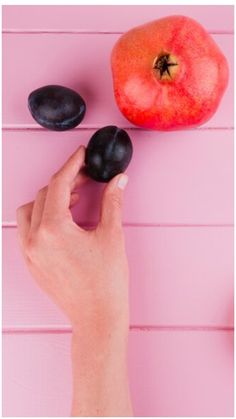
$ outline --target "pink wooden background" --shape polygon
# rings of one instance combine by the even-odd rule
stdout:
[[[70,328],[66,319],[37,287],[26,270],[17,245],[15,213],[17,206],[33,199],[38,189],[46,184],[50,176],[79,144],[86,144],[96,128],[109,124],[116,124],[127,129],[133,141],[134,157],[128,169],[130,180],[125,196],[123,217],[131,275],[130,295],[131,311],[129,368],[135,416],[233,416],[233,28],[233,6],[68,6],[4,6],[3,11],[3,221],[4,266],[3,275],[3,416],[68,416],[70,412],[71,389],[70,350]],[[138,24],[170,14],[176,13],[191,16],[203,24],[225,53],[230,65],[230,83],[217,114],[206,124],[198,129],[169,133],[146,131],[134,127],[122,117],[114,101],[109,59],[112,46],[122,32]],[[77,89],[86,100],[88,111],[80,127],[69,132],[59,133],[46,131],[34,122],[27,109],[27,96],[33,89],[49,83],[65,85]],[[97,222],[101,186],[91,181],[85,188],[81,204],[74,212],[74,217],[85,224]]]

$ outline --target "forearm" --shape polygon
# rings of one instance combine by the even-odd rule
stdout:
[[[119,336],[114,332],[101,337],[92,335],[86,336],[81,333],[74,332],[72,336],[72,356],[73,390],[72,416],[132,416],[132,411],[130,399],[128,378],[127,365],[127,334]]]

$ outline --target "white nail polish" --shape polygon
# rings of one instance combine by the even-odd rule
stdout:
[[[118,180],[117,186],[121,189],[124,190],[128,182],[128,176],[126,175],[121,175]]]

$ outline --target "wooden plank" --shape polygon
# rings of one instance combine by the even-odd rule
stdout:
[[[131,325],[185,326],[222,327],[233,327],[233,228],[164,228],[126,227],[125,231],[127,251],[130,270],[130,303]],[[38,287],[27,270],[20,252],[16,238],[16,229],[3,229],[4,252],[3,257],[3,324],[5,328],[33,327],[52,328],[69,327],[68,321],[60,311]]]
[[[225,417],[233,416],[233,332],[183,332],[131,332],[130,337],[129,360],[129,371],[134,412],[135,416],[216,417],[221,416]],[[70,416],[71,393],[70,334],[30,334],[28,335],[5,335],[3,341],[3,416],[44,416]]]
[[[53,31],[81,31],[114,32],[125,31],[134,26],[142,24],[150,20],[157,19],[168,15],[179,14],[186,15],[199,21],[209,32],[222,31],[233,31],[234,27],[233,16],[233,6],[180,6],[176,5],[166,6],[161,5],[151,6],[89,6],[61,6],[57,5],[56,8],[53,6],[3,6],[3,30],[32,31],[38,30]]]
[[[120,35],[114,34],[99,35],[95,34],[88,35],[84,34],[23,34],[19,35],[9,34],[3,34],[3,127],[38,127],[29,112],[27,105],[27,98],[30,92],[43,85],[52,84],[61,84],[77,90],[84,98],[87,104],[87,113],[81,125],[88,127],[116,124],[122,126],[132,126],[119,111],[114,99],[110,63],[111,50]],[[217,112],[203,127],[232,127],[233,121],[233,35],[213,35],[215,40],[227,57],[230,65],[231,73],[229,85]]]
[[[78,7],[3,6],[3,62],[3,123],[5,129],[15,129],[4,132],[3,147],[4,181],[4,220],[14,224],[16,207],[34,198],[36,193],[78,145],[87,143],[94,130],[88,129],[110,124],[126,127],[131,126],[119,112],[113,97],[110,63],[110,52],[120,33],[131,27],[168,14],[187,14],[197,19],[210,31],[230,62],[230,82],[217,114],[199,130],[174,133],[158,133],[139,130],[128,130],[134,144],[134,157],[128,170],[130,180],[125,196],[123,216],[130,270],[130,291],[131,325],[136,325],[136,332],[132,327],[130,335],[129,367],[135,416],[233,416],[233,334],[231,330],[233,325],[233,228],[225,225],[233,223],[233,133],[230,129],[233,125],[233,6],[173,6]],[[71,390],[70,337],[67,319],[61,313],[36,285],[25,267],[16,242],[16,228],[3,229],[3,310],[4,343],[3,374],[3,416],[68,416],[70,412]],[[64,84],[79,91],[86,100],[88,111],[81,128],[65,133],[54,133],[41,129],[32,119],[27,108],[27,95],[35,88],[48,83]],[[97,221],[102,186],[91,181],[83,188],[80,205],[74,211],[74,219],[83,222]],[[183,226],[191,224],[220,224],[225,226],[197,227]],[[153,224],[169,225],[164,228]]]
[[[127,223],[202,224],[233,223],[233,130],[209,130],[205,132],[197,130],[167,133],[157,133],[149,131],[131,130],[129,131],[134,147],[134,155],[127,172],[129,176],[129,182],[125,195],[123,215],[123,220]],[[80,144],[86,144],[95,130],[74,130],[66,133],[58,133],[46,131],[32,132],[5,132],[3,136],[3,194],[4,198],[3,207],[3,221],[14,221],[17,207],[35,198],[38,189],[47,184],[51,176]],[[75,218],[81,222],[93,222],[98,219],[101,193],[104,186],[91,180],[81,190],[81,201],[74,211]]]

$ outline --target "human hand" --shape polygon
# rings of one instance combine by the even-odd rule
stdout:
[[[122,174],[115,177],[106,185],[103,196],[101,208],[100,220],[96,228],[92,230],[86,230],[74,223],[69,207],[78,202],[79,198],[77,190],[87,177],[79,172],[84,163],[85,149],[82,145],[57,173],[52,176],[48,186],[39,191],[34,202],[24,205],[17,210],[18,233],[21,246],[28,268],[40,286],[63,311],[70,320],[73,330],[79,329],[82,334],[84,329],[100,335],[114,329],[124,331],[128,331],[128,267],[121,221],[121,210],[123,190],[128,179],[126,175]]]

